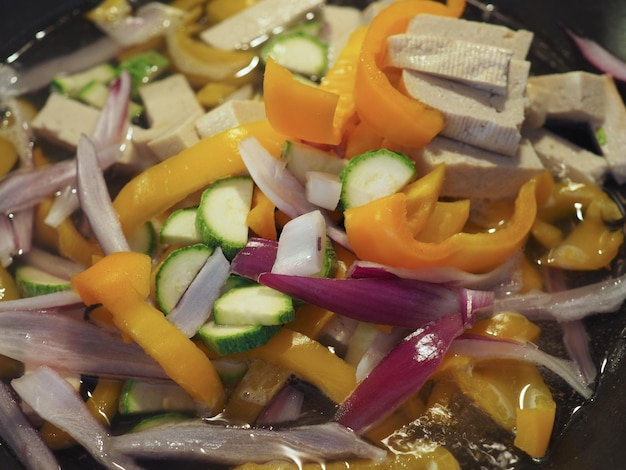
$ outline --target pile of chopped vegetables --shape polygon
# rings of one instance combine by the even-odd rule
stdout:
[[[26,468],[59,468],[57,452],[79,446],[105,468],[142,468],[153,460],[196,461],[240,468],[458,468],[465,456],[451,430],[460,419],[457,403],[465,403],[516,452],[538,460],[548,456],[559,405],[553,390],[555,379],[582,403],[593,397],[597,373],[582,320],[593,314],[617,312],[626,297],[623,278],[610,275],[624,240],[621,207],[601,188],[606,178],[622,179],[625,171],[615,151],[626,112],[611,76],[577,72],[532,78],[526,56],[533,33],[464,20],[465,0],[408,0],[372,2],[364,11],[313,0],[178,0],[132,7],[126,0],[106,0],[85,17],[103,33],[93,45],[30,69],[0,64],[0,97],[4,114],[0,134],[0,295],[0,435]],[[586,123],[593,131],[603,158],[549,131],[550,118]],[[564,355],[538,347],[545,324],[561,327]],[[599,91],[593,104],[547,99],[566,83],[572,97],[583,88]],[[597,282],[572,287],[568,275],[592,272]]]

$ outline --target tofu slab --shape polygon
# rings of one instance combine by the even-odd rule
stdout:
[[[485,44],[511,50],[513,59],[524,60],[528,53],[533,37],[533,33],[526,30],[513,30],[504,26],[462,19],[451,18],[427,14],[421,14],[413,18],[409,23],[406,33],[411,34],[440,36],[453,39]]]
[[[518,193],[521,186],[531,178],[543,172],[545,169],[529,141],[523,138],[517,153],[514,157],[507,157],[442,137],[437,137],[422,149],[412,149],[408,153],[414,160],[419,173],[424,174],[429,172],[436,166],[442,163],[446,164],[446,175],[441,194],[445,197],[481,199],[514,198]]]
[[[264,103],[260,101],[252,100],[232,100],[224,103],[201,116],[195,120],[195,128],[198,134],[202,139],[242,124],[261,120],[266,117]]]
[[[538,129],[533,131],[524,133],[524,137],[528,138],[532,144],[538,156],[546,168],[550,169],[554,176],[560,179],[568,179],[575,182],[598,185],[602,183],[608,169],[607,160],[601,156],[596,155],[545,129]]]
[[[620,184],[626,183],[626,108],[613,78],[607,75],[603,75],[605,95],[605,114],[604,121],[601,126],[595,129],[597,135],[599,130],[604,137],[599,140],[600,147],[612,173],[616,181]]]
[[[179,153],[189,147],[197,143],[200,139],[196,131],[195,126],[196,119],[202,114],[198,112],[191,115],[178,125],[172,126],[155,138],[150,140],[147,144],[148,147],[159,160],[165,160]]]
[[[525,105],[524,93],[530,66],[528,61],[512,60],[511,62],[506,96],[497,95],[454,81],[405,69],[402,74],[402,85],[408,95],[442,112],[446,123],[441,135],[487,150],[509,156],[516,155],[521,136],[520,130],[524,119]]]
[[[256,46],[269,37],[275,31],[287,27],[304,18],[307,13],[322,8],[324,0],[260,0],[242,11],[202,31],[199,36],[202,41],[209,45],[220,49],[231,50],[243,49]]]
[[[483,89],[501,95],[505,95],[507,91],[507,86],[509,67],[513,51],[489,45],[447,38],[442,36],[415,34],[398,34],[388,37],[388,50],[386,64],[396,67],[409,69],[450,79]]]
[[[542,75],[530,77],[528,81],[530,86],[550,91],[546,93],[541,93],[534,95],[529,94],[530,106],[544,108],[546,117],[560,120],[588,122],[600,122],[604,120],[606,103],[605,94],[605,81],[603,76],[583,71],[574,71],[563,73]]]
[[[179,124],[191,115],[204,112],[204,110],[196,99],[195,94],[192,88],[184,75],[180,74],[175,74],[160,80],[149,83],[140,87],[138,91],[144,105],[146,116],[151,127],[160,126],[166,124],[171,126]]]

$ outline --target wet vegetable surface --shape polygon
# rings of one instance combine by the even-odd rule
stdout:
[[[563,431],[555,440],[547,463],[539,465],[528,459],[519,461],[515,468],[585,469],[604,468],[619,468],[626,459],[626,448],[623,444],[623,437],[626,433],[626,402],[623,398],[626,393],[626,365],[623,358],[626,353],[626,310],[618,314],[597,316],[584,321],[592,339],[592,350],[596,364],[604,364],[595,399],[570,417],[578,397],[570,390],[548,375],[548,383],[555,386],[566,404],[557,411],[556,428]],[[498,0],[493,2],[495,10],[476,7],[474,1],[468,1],[467,13],[473,19],[481,19],[505,24],[514,28],[521,27],[535,31],[535,40],[529,56],[534,73],[562,72],[573,68],[597,72],[580,54],[563,30],[564,25],[582,36],[593,38],[616,55],[626,58],[626,31],[621,24],[626,16],[626,2],[618,0],[601,0],[572,2],[568,0]],[[57,18],[86,9],[98,3],[94,0],[73,0],[54,5],[47,0],[21,0],[6,8],[0,18],[0,59],[5,59],[33,37],[36,32],[54,23]],[[80,22],[69,21],[65,26],[73,31],[52,46],[46,40],[32,50],[32,59],[47,55],[50,48],[66,43],[67,37],[80,37],[85,40],[96,31]],[[91,468],[94,462],[76,448],[63,453],[61,458],[68,469]],[[10,457],[4,446],[0,446],[0,467],[9,470],[23,468]],[[365,4],[366,2],[335,1],[329,3],[344,4]],[[623,95],[626,88],[625,83],[618,83]]]

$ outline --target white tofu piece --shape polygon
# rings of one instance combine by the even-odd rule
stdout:
[[[545,124],[548,111],[548,105],[550,90],[542,86],[538,86],[531,82],[531,78],[530,76],[526,88],[526,94],[525,117],[523,125],[523,130],[531,130],[540,128]]]
[[[575,182],[598,185],[602,183],[605,175],[608,171],[608,165],[606,159],[574,144],[563,138],[545,129],[540,129],[530,132],[524,133],[524,137],[528,138],[532,144],[539,158],[545,167],[549,169],[557,179],[565,179]]]
[[[363,24],[363,12],[359,9],[354,7],[333,5],[327,4],[324,8],[324,21],[328,26],[330,39],[328,43],[329,47],[329,67],[333,64],[336,59],[347,43],[350,36],[354,30]]]
[[[626,155],[623,150],[626,149],[626,108],[613,78],[608,75],[602,75],[605,85],[605,111],[604,122],[597,127],[594,126],[595,136],[602,135],[598,142],[614,178],[620,184],[626,183]]]
[[[306,14],[313,11],[319,11],[324,4],[323,0],[261,0],[247,8],[202,31],[198,37],[208,45],[221,49],[230,50],[244,49],[257,46],[273,34],[305,18]]]
[[[173,126],[169,128],[163,133],[159,133],[158,137],[152,139],[147,143],[147,147],[156,155],[159,160],[165,160],[179,153],[189,147],[197,143],[200,139],[195,127],[196,120],[200,117],[201,113],[194,113],[178,125]]]
[[[512,51],[512,58],[522,60],[526,58],[533,38],[533,33],[526,30],[513,30],[504,26],[496,25],[487,23],[420,13],[409,22],[406,33],[410,34],[442,36],[453,39],[490,45],[507,49]]]
[[[521,186],[531,178],[543,172],[545,169],[529,141],[523,138],[516,156],[509,157],[482,150],[475,147],[442,137],[437,137],[422,149],[411,149],[408,153],[414,160],[419,173],[424,174],[429,172],[436,166],[442,163],[446,164],[446,176],[441,193],[443,197],[482,199],[515,198]]]
[[[408,95],[442,112],[445,119],[445,125],[441,135],[487,150],[509,156],[516,155],[521,135],[520,131],[524,118],[525,103],[524,92],[530,66],[528,61],[511,60],[506,96],[494,95],[489,92],[446,79],[404,69],[402,76],[402,84]]]
[[[161,80],[155,81],[139,87],[138,92],[143,102],[147,119],[151,127],[155,127],[164,124],[173,125],[177,125],[193,114],[205,111],[195,98],[195,94],[185,76],[181,74],[175,74]]]
[[[222,104],[201,116],[195,120],[195,129],[200,138],[205,138],[234,127],[246,123],[258,121],[266,118],[264,102],[253,100],[231,100]]]
[[[400,68],[405,68],[457,81],[501,95],[506,95],[509,67],[512,56],[511,50],[484,44],[447,38],[442,36],[407,34],[398,34],[388,37],[388,53],[386,57],[386,64]]]
[[[540,94],[533,100],[533,95],[529,95],[531,107],[535,106],[544,107],[547,118],[569,121],[576,121],[593,123],[603,121],[605,114],[605,81],[603,76],[583,71],[575,71],[571,72],[536,76],[528,78],[529,85],[547,90],[549,92]]]
[[[32,128],[40,135],[47,140],[70,150],[76,149],[81,134],[92,135],[98,121],[100,110],[91,106],[57,93],[52,93],[31,124]]]

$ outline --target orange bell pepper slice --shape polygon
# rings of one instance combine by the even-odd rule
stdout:
[[[238,143],[248,137],[255,136],[267,150],[274,155],[279,155],[286,137],[275,131],[265,119],[257,122],[243,125],[204,139],[178,154],[143,171],[124,186],[113,202],[125,234],[129,237],[145,222],[160,214],[189,195],[207,186],[217,179],[228,176],[243,173],[246,169],[238,150]]]
[[[193,398],[207,407],[210,412],[219,412],[226,398],[221,380],[209,358],[186,336],[171,323],[161,312],[146,301],[150,291],[151,260],[149,256],[130,252],[117,252],[104,257],[86,270],[72,277],[72,285],[87,305],[101,304],[111,313],[114,324],[137,343],[162,366],[167,375],[184,389]]]
[[[335,112],[340,96],[319,87],[307,84],[295,78],[291,72],[270,58],[265,66],[265,74],[263,84],[263,93],[267,118],[274,129],[283,134],[310,142],[335,145],[340,143],[340,136],[334,132],[333,124]]]
[[[465,1],[461,0],[452,1],[449,6],[434,1],[414,0],[404,0],[393,3],[381,11],[374,19],[370,25],[364,40],[356,73],[355,92],[355,100],[358,116],[379,134],[394,144],[410,147],[423,147],[443,129],[445,123],[441,112],[425,105],[419,101],[404,95],[394,87],[383,70],[387,46],[387,39],[390,35],[404,33],[411,18],[419,14],[432,14],[444,16],[457,17],[462,13]]]
[[[398,267],[411,268],[441,266],[451,266],[471,272],[482,272],[496,267],[517,251],[525,242],[536,215],[535,180],[530,180],[521,187],[515,203],[514,213],[507,225],[492,232],[471,233],[461,232],[455,234],[439,243],[420,242],[414,238],[407,222],[407,195],[402,193],[397,193],[345,211],[345,226],[349,242],[357,256],[361,259]]]
[[[275,216],[276,207],[271,201],[256,185],[253,192],[252,207],[247,218],[247,224],[252,231],[260,237],[273,240],[277,240],[277,232]]]

